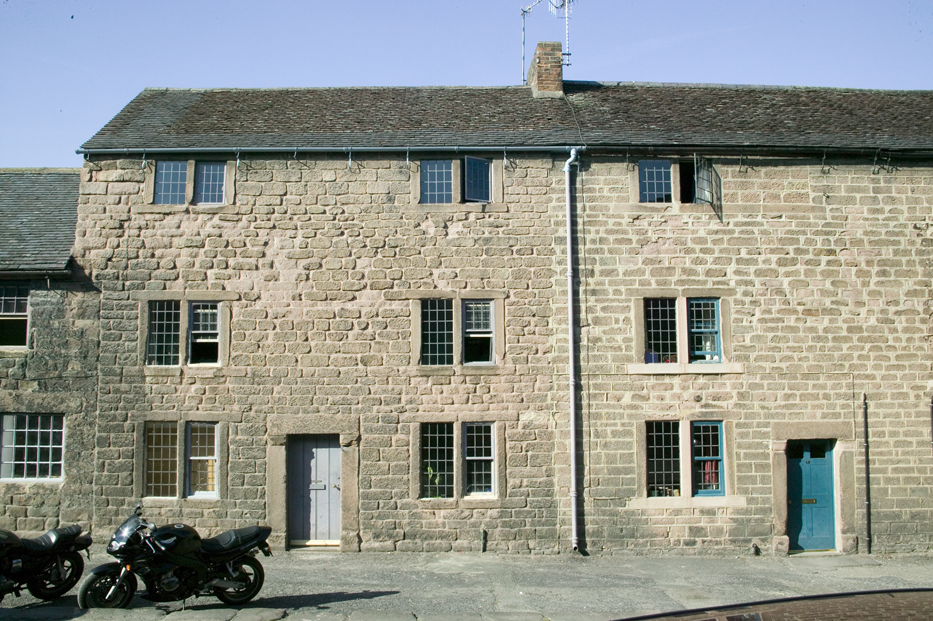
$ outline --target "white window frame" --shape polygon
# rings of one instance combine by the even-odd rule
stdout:
[[[144,449],[136,453],[135,466],[140,476],[134,477],[134,495],[155,501],[155,506],[170,506],[175,502],[184,500],[209,501],[225,498],[227,494],[227,485],[229,449],[228,443],[229,423],[240,418],[222,413],[192,413],[181,420],[173,413],[148,412],[136,420],[136,443]],[[150,457],[151,430],[158,427],[161,433],[170,437],[160,447],[165,454],[161,455],[158,473],[166,475],[169,482],[159,484],[170,488],[156,490],[160,495],[152,495],[153,461]],[[192,456],[191,443],[192,426],[211,426],[214,435],[213,456]],[[212,461],[214,491],[192,491],[192,463],[196,461]]]
[[[506,485],[504,467],[504,423],[500,421],[466,419],[462,420],[428,415],[420,424],[412,425],[412,454],[418,457],[411,461],[411,496],[430,506],[496,506]],[[452,433],[450,449],[452,453],[450,479],[451,495],[443,497],[425,495],[426,462],[422,444],[423,444],[425,425],[438,424],[450,425]],[[490,463],[491,472],[491,491],[467,493],[469,461]],[[472,426],[488,427],[491,446],[491,455],[475,459],[468,458],[468,429]]]
[[[65,479],[66,427],[64,414],[12,412],[2,412],[0,416],[0,481],[56,483]],[[26,476],[25,470],[31,467],[38,471],[43,464],[52,472],[57,468],[59,474],[46,476]],[[17,459],[17,449],[25,449],[25,454],[22,459]],[[24,475],[16,476],[17,465],[24,467]],[[43,434],[49,434],[48,443],[42,444]],[[43,448],[49,452],[47,459],[42,459]],[[49,423],[47,430],[43,428],[43,420]],[[30,442],[30,437],[35,437],[35,443]],[[58,458],[53,459],[57,450]],[[58,433],[60,440],[55,442]],[[24,421],[19,417],[25,417]]]
[[[219,477],[218,464],[218,443],[219,439],[218,424],[214,422],[188,421],[185,425],[186,429],[185,482],[186,496],[192,498],[217,498]],[[193,451],[193,432],[194,428],[210,428],[213,436],[213,446],[210,455],[194,456]],[[209,476],[213,484],[213,490],[192,491],[194,486],[192,481],[194,470],[194,463],[202,461],[208,462]]]
[[[25,321],[25,336],[23,344],[16,344],[0,345],[0,350],[7,351],[16,351],[28,349],[29,341],[30,317],[30,288],[22,284],[8,283],[10,284],[0,284],[0,322]],[[21,306],[25,306],[24,310],[16,310]]]
[[[229,364],[230,346],[231,302],[240,298],[236,292],[214,291],[193,291],[188,294],[172,292],[139,292],[132,297],[139,301],[139,363],[147,374],[179,374],[183,368],[195,373],[200,368],[206,373]],[[156,302],[176,302],[179,306],[179,321],[177,334],[178,344],[178,362],[171,364],[150,364],[149,346],[151,341],[150,320],[151,309]],[[190,363],[191,342],[192,310],[196,304],[216,304],[218,324],[217,338],[218,342],[218,362]]]
[[[481,373],[495,370],[496,366],[504,363],[505,323],[504,305],[505,291],[484,291],[421,292],[415,291],[407,292],[412,298],[411,314],[412,320],[412,333],[411,365],[419,368],[423,373],[446,372]],[[431,365],[422,363],[422,302],[427,299],[451,299],[453,314],[452,342],[453,347],[452,364]],[[474,302],[486,302],[490,304],[491,324],[490,344],[491,350],[490,361],[464,363],[464,342],[466,334],[464,327],[464,305],[465,301]]]

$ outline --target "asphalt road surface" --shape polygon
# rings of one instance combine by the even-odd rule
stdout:
[[[406,553],[319,553],[299,551],[260,558],[266,570],[265,584],[259,596],[238,615],[235,621],[261,617],[278,615],[259,611],[278,611],[293,620],[433,619],[455,621],[459,619],[534,619],[600,621],[691,609],[712,610],[718,606],[818,594],[884,590],[933,588],[933,558],[931,554],[766,557],[742,556],[686,557],[500,555],[473,553],[410,554]],[[211,597],[190,598],[183,607],[182,602],[156,605],[137,597],[130,611],[95,611],[92,615],[76,609],[77,588],[56,602],[42,602],[26,594],[19,598],[9,595],[0,604],[0,619],[70,619],[85,615],[87,620],[147,621],[170,615],[169,621],[232,619],[235,613]],[[111,559],[95,549],[86,569]]]

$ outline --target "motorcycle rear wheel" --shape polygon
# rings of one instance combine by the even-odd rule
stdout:
[[[264,582],[264,571],[260,562],[253,557],[248,556],[234,562],[233,566],[236,579],[241,580],[245,577],[248,581],[242,587],[235,589],[216,587],[214,591],[215,596],[222,602],[228,605],[237,605],[245,603],[253,599],[259,592]]]
[[[84,563],[80,553],[72,551],[60,555],[56,562],[49,565],[37,575],[27,579],[27,589],[34,597],[48,601],[56,599],[62,596],[77,584],[84,570]]]
[[[82,585],[79,591],[78,600],[79,607],[83,609],[94,608],[128,608],[133,600],[137,587],[135,575],[129,573],[123,583],[111,599],[107,600],[107,594],[117,581],[119,575],[115,573],[91,575]]]

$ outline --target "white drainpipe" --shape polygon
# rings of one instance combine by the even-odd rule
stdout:
[[[578,148],[571,148],[570,155],[563,168],[565,175],[566,219],[567,284],[568,322],[568,373],[570,416],[570,480],[571,516],[571,542],[573,551],[579,550],[578,523],[577,453],[576,448],[577,441],[576,426],[577,411],[576,406],[576,386],[577,382],[575,372],[576,357],[575,352],[575,330],[573,268],[571,177],[571,165],[577,161],[578,155]]]

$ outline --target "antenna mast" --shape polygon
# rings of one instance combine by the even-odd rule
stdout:
[[[566,41],[564,49],[562,53],[562,64],[565,66],[570,66],[569,19],[572,9],[572,5],[575,0],[535,0],[533,3],[526,7],[521,9],[522,21],[522,85],[526,85],[526,79],[525,68],[526,64],[525,51],[526,46],[525,41],[525,19],[526,15],[530,14],[534,8],[543,2],[547,1],[549,12],[556,17],[560,18],[559,11],[563,10],[563,18],[565,22],[565,33]]]

